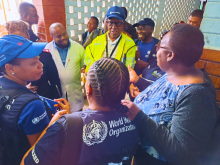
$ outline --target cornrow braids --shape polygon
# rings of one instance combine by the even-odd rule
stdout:
[[[29,28],[29,24],[27,22],[20,20],[16,21],[11,21],[7,22],[5,28],[6,26],[6,28],[9,33],[9,34],[13,34],[14,33],[17,31],[24,32],[22,33],[27,33]]]
[[[121,100],[124,99],[124,98],[129,86],[129,73],[127,67],[121,62],[115,59],[109,58],[103,58],[93,63],[93,64],[90,68],[88,74],[88,79],[92,89],[92,91],[98,104],[102,106],[108,106],[112,108],[117,108],[119,104],[120,106],[121,104]]]

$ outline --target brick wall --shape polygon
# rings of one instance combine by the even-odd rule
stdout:
[[[38,35],[41,39],[42,40],[48,42],[52,41],[52,39],[49,32],[49,28],[52,23],[59,22],[65,26],[66,28],[66,20],[65,9],[65,5],[64,0],[33,0],[33,4],[34,4],[38,12],[39,17],[38,28]]]
[[[212,81],[215,88],[216,88],[217,96],[216,100],[217,99],[219,106],[220,104],[220,50],[218,50],[204,49],[203,53],[200,60],[196,63],[196,67],[200,69],[205,69]]]

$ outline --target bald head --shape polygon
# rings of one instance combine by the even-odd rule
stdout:
[[[57,45],[58,46],[62,48],[67,47],[69,44],[69,37],[64,26],[60,23],[53,23],[50,27],[49,29],[51,36]]]
[[[65,30],[65,27],[60,23],[55,23],[51,24],[51,26],[49,28],[49,30],[52,37],[53,33],[53,32],[61,29],[61,30]]]

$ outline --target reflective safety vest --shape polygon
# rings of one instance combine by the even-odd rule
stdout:
[[[127,66],[130,65],[133,69],[136,62],[135,60],[136,46],[133,40],[125,34],[121,33],[122,36],[120,41],[118,45],[117,51],[115,59],[116,59],[122,62]],[[107,41],[106,40],[108,31],[106,33],[95,38],[92,43],[88,46],[86,48],[85,54],[85,58],[84,62],[86,66],[86,71],[87,73],[89,69],[92,64],[96,61],[102,58],[105,50],[106,48]]]

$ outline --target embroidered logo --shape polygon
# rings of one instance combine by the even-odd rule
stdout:
[[[32,123],[35,124],[39,123],[40,121],[41,120],[45,117],[47,116],[46,110],[43,114],[38,117],[34,117],[36,118],[32,119]]]
[[[154,76],[158,78],[160,78],[162,76],[159,72],[158,74],[157,71],[155,71],[151,74]]]
[[[16,43],[20,46],[24,44],[21,42]]]
[[[50,52],[49,49],[43,49],[43,52]]]
[[[98,144],[104,141],[106,137],[108,132],[108,128],[106,124],[102,121],[100,122],[93,120],[94,121],[89,124],[85,124],[83,128],[83,139],[84,143],[85,143],[89,146],[96,144]]]
[[[145,58],[148,58],[149,56],[150,55],[145,55]]]
[[[32,119],[32,123],[35,124],[36,124],[40,121],[39,117],[35,117],[37,118]]]
[[[120,14],[120,12],[110,12],[110,14]]]

